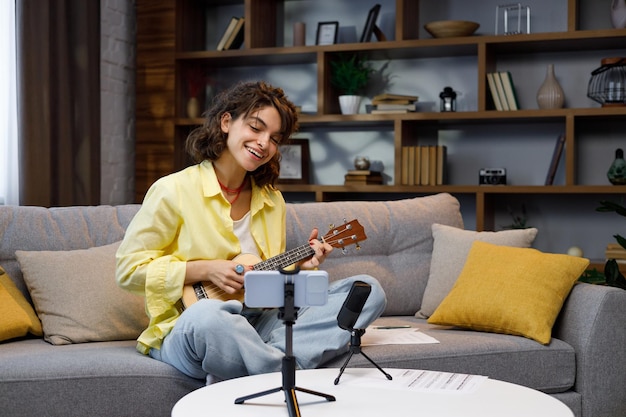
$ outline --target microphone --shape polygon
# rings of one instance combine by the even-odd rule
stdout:
[[[341,329],[352,331],[357,320],[371,291],[371,287],[370,284],[360,281],[355,281],[352,286],[337,316],[337,323]]]

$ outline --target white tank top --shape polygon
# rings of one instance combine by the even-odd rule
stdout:
[[[241,249],[241,253],[253,254],[259,257],[259,252],[255,242],[250,231],[250,227],[251,215],[249,210],[241,219],[233,221],[234,233],[240,241]]]

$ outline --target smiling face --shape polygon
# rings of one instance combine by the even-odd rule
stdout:
[[[274,107],[267,106],[251,112],[248,116],[244,115],[234,120],[228,112],[223,115],[221,121],[221,130],[228,135],[226,152],[246,171],[251,172],[269,161],[278,152],[278,145],[282,139],[281,128],[281,119],[279,113]]]

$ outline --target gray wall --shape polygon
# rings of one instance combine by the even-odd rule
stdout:
[[[135,0],[100,0],[101,10],[101,204],[117,205],[134,202],[134,153],[135,117]]]

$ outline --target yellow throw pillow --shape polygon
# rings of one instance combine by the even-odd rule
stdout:
[[[33,308],[26,299],[2,267],[0,267],[0,341],[26,336],[29,332],[34,335],[38,336],[42,336],[42,329],[41,324]]]
[[[577,280],[589,264],[589,260],[568,255],[543,253],[535,249],[500,246],[476,240],[472,245],[463,269],[453,288],[427,321],[433,324],[448,325],[482,331],[523,336],[547,345],[551,339],[551,330],[565,300]]]

